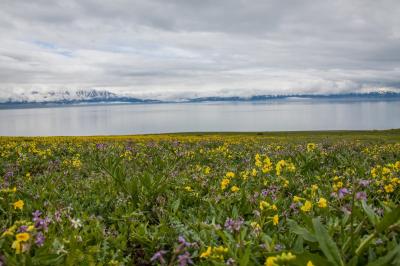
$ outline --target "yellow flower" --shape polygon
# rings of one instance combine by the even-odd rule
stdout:
[[[273,224],[276,225],[279,223],[279,216],[278,215],[274,215],[273,218]]]
[[[260,167],[262,166],[262,162],[260,160],[256,160],[255,162],[255,166]]]
[[[217,246],[219,247],[214,247],[213,251],[217,253],[226,253],[228,252],[228,248],[227,248],[223,246]]]
[[[301,208],[302,211],[304,212],[308,212],[310,211],[312,207],[312,203],[311,202],[307,200]]]
[[[316,184],[312,185],[311,190],[312,188],[312,192],[314,192],[318,190],[318,185],[314,185]]]
[[[293,199],[294,202],[296,203],[300,201],[302,199],[300,197],[296,196],[294,196]]]
[[[200,258],[206,258],[210,256],[211,254],[212,249],[211,246],[208,246],[207,250],[205,252],[201,253]]]
[[[230,179],[226,178],[225,178],[221,181],[220,185],[222,190],[223,190],[229,185],[230,181]]]
[[[271,207],[272,210],[277,211],[277,207],[274,203]]]
[[[239,187],[235,186],[234,185],[231,189],[232,192],[236,192],[240,190]]]
[[[253,229],[257,230],[261,230],[261,226],[256,222],[251,222],[251,227],[252,225]]]
[[[275,263],[277,259],[277,258],[273,256],[271,257],[267,257],[266,261],[265,262],[265,266],[279,266],[277,265],[279,264]]]
[[[257,174],[257,170],[253,168],[252,171],[251,175],[254,176],[258,175]]]
[[[22,249],[22,246],[20,241],[15,240],[12,244],[12,248],[15,249],[15,253],[18,254],[20,254]]]
[[[14,232],[12,231],[14,230],[8,229],[6,231],[5,230],[1,236],[3,237],[6,236],[13,236]]]
[[[234,178],[235,177],[235,173],[231,172],[227,172],[226,175],[227,178]]]
[[[283,160],[280,160],[276,165],[276,173],[279,177],[280,176],[283,169],[286,164],[287,163]]]
[[[211,168],[207,166],[204,170],[205,175],[206,174],[209,174],[211,170]]]
[[[289,183],[289,181],[285,179],[281,180],[283,181],[283,187],[288,187]]]
[[[395,168],[396,170],[400,170],[400,161],[397,161],[395,164]]]
[[[311,260],[309,261],[308,261],[306,266],[314,266],[314,265]]]
[[[326,199],[321,197],[318,202],[318,207],[322,208],[326,208],[327,206],[327,201]]]
[[[186,186],[184,189],[189,192],[193,191],[191,187],[190,186]]]
[[[297,257],[290,252],[286,253],[284,251],[279,257],[279,261],[282,262],[288,262],[295,259]]]
[[[384,186],[385,191],[388,193],[390,193],[394,191],[393,185],[391,184],[387,184],[389,185]]]
[[[266,157],[264,160],[264,164],[262,170],[263,173],[267,173],[271,171],[273,167],[272,168],[272,163],[269,157]]]
[[[16,201],[18,202],[13,203],[13,205],[14,209],[18,209],[22,210],[24,205],[24,202],[21,200]]]
[[[309,152],[313,151],[316,147],[316,144],[314,143],[308,143],[307,146],[307,151]]]
[[[29,240],[30,236],[28,233],[20,233],[16,235],[16,240],[21,242],[25,242],[25,241]]]
[[[270,204],[269,203],[265,201],[261,201],[259,204],[259,208],[262,210],[266,209],[270,207]]]
[[[386,167],[383,167],[382,172],[383,175],[387,175],[391,173],[390,169]]]

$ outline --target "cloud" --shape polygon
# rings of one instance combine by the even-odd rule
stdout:
[[[211,1],[181,0],[169,1],[157,0],[135,1],[122,0],[110,1],[78,0],[72,1],[25,1],[3,0],[0,5],[0,87],[1,95],[19,92],[92,88],[97,88],[146,97],[154,96],[165,98],[187,95],[234,95],[302,93],[329,93],[367,91],[384,88],[400,91],[400,2],[393,0],[374,1],[370,0],[299,1],[231,0]]]

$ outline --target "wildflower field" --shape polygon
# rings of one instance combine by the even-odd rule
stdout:
[[[400,265],[400,130],[367,132],[345,132],[217,134],[182,134],[106,137],[0,138],[0,265],[268,265]]]

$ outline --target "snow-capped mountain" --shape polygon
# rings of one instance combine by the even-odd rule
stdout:
[[[105,90],[96,90],[93,89],[89,90],[83,90],[69,91],[65,90],[51,91],[31,91],[27,93],[21,93],[19,94],[15,93],[6,97],[0,98],[0,103],[10,103],[8,104],[17,103],[64,103],[95,102],[120,102],[118,101],[127,102],[150,102],[153,100],[144,100],[128,96],[123,95],[119,95],[115,93]]]
[[[217,96],[180,98],[165,100],[158,99],[140,98],[127,94],[119,94],[105,90],[98,90],[94,89],[86,90],[83,89],[74,91],[70,90],[46,91],[32,91],[18,94],[14,93],[5,97],[0,95],[0,106],[18,105],[59,104],[99,103],[117,103],[121,102],[128,103],[149,103],[172,102],[178,103],[181,102],[205,102],[228,101],[256,101],[279,100],[301,100],[308,99],[331,100],[343,100],[347,99],[356,100],[400,100],[400,93],[394,92],[383,92],[383,91],[364,93],[355,93],[333,94],[324,95],[318,94],[302,94],[280,95],[254,95],[246,97],[238,96]]]

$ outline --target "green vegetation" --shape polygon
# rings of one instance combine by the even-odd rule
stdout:
[[[262,265],[400,265],[400,130],[385,131],[248,133],[204,133],[103,137],[76,137],[0,138],[0,265]]]

